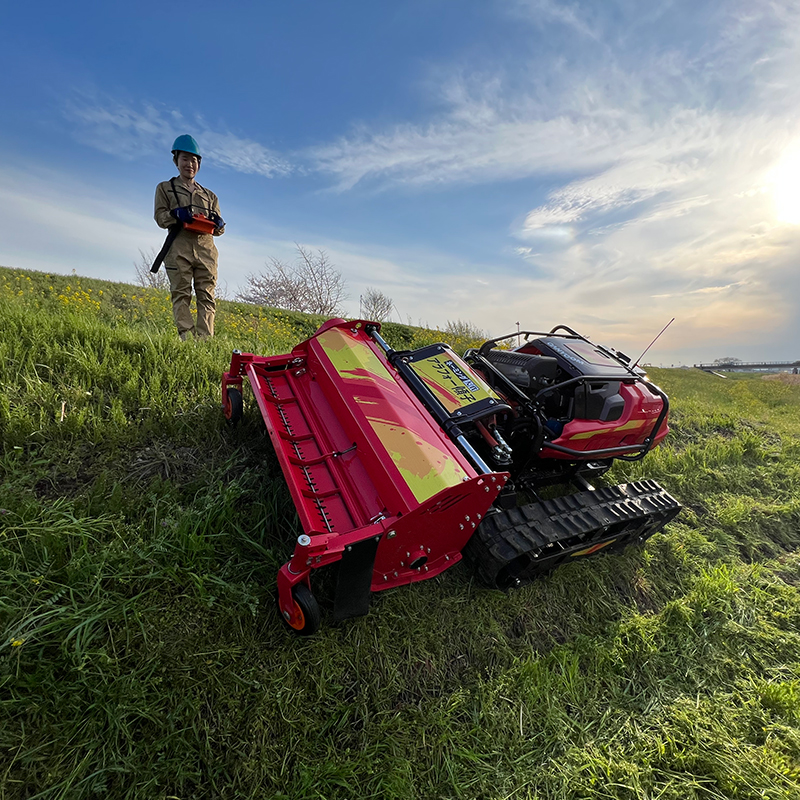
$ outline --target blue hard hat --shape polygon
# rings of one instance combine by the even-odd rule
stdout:
[[[197,143],[193,137],[187,134],[176,137],[172,147],[172,153],[175,154],[178,152],[184,152],[196,155],[200,159],[202,158]]]

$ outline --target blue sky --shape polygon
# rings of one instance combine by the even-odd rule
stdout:
[[[230,296],[271,257],[291,260],[295,242],[327,251],[348,282],[347,313],[356,315],[360,294],[370,285],[392,296],[402,320],[444,327],[448,320],[467,319],[493,334],[564,324],[637,355],[671,317],[676,321],[649,354],[655,363],[690,363],[722,357],[800,359],[800,4],[793,2],[557,2],[553,0],[433,0],[387,3],[364,0],[300,0],[290,3],[193,3],[184,9],[157,3],[44,2],[5,6],[0,31],[0,217],[0,265],[132,281],[139,250],[159,249],[163,236],[151,218],[155,184],[174,174],[169,151],[175,135],[191,133],[205,154],[198,180],[218,194],[228,227],[220,248],[220,288]]]

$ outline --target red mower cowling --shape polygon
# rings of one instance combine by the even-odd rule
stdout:
[[[571,522],[582,515],[581,525],[554,523],[552,511],[526,528],[525,517],[544,509],[536,491],[542,486],[560,483],[593,493],[586,477],[602,475],[616,458],[639,459],[667,434],[668,398],[614,351],[596,347],[574,332],[545,334],[513,352],[496,339],[460,357],[444,342],[410,351],[394,351],[382,337],[380,323],[332,319],[286,355],[262,356],[234,351],[229,370],[222,376],[222,400],[225,417],[234,424],[243,415],[243,380],[249,384],[280,463],[304,533],[298,537],[292,558],[280,569],[277,580],[279,611],[284,622],[299,634],[314,633],[322,616],[311,587],[311,571],[339,562],[333,617],[343,619],[368,613],[371,593],[434,577],[460,561],[464,551],[484,562],[479,573],[489,584],[503,588],[521,583],[569,557],[580,557],[649,536],[678,513],[679,505],[652,481],[618,487],[617,494],[592,497],[567,513]]]

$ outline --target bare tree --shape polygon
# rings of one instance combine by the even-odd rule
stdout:
[[[140,260],[134,263],[136,274],[136,280],[138,285],[145,287],[160,289],[170,289],[169,280],[165,270],[154,273],[150,272],[150,268],[157,257],[158,251],[152,246],[149,251],[146,252],[139,248]]]
[[[271,257],[266,264],[267,271],[258,275],[248,275],[245,290],[237,293],[237,299],[248,303],[330,316],[341,313],[340,304],[346,297],[346,284],[340,272],[334,267],[324,250],[314,252],[298,244],[298,254],[293,266]]]
[[[378,322],[382,322],[390,319],[393,306],[393,299],[377,289],[372,287],[368,287],[361,297],[361,313],[364,319]]]
[[[451,337],[468,341],[477,341],[485,339],[486,335],[485,331],[479,328],[472,322],[459,319],[454,321],[448,320],[445,327],[444,332]]]
[[[230,300],[230,293],[229,286],[227,281],[218,281],[215,287],[215,296],[217,300]]]

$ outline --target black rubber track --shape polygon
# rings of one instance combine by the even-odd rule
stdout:
[[[643,480],[632,483],[582,492],[551,500],[521,506],[505,511],[499,510],[487,515],[464,550],[464,554],[474,565],[481,581],[489,587],[504,589],[528,583],[538,575],[551,570],[566,560],[621,549],[630,544],[640,544],[674,518],[681,510],[680,505],[655,480]]]

